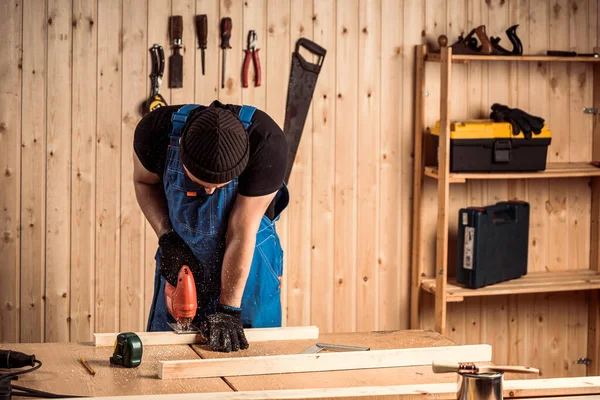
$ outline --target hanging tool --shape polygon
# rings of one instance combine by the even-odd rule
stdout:
[[[150,75],[151,87],[150,97],[147,100],[145,104],[145,113],[149,113],[155,109],[166,106],[167,104],[164,98],[160,93],[160,89],[163,75],[165,62],[164,55],[164,51],[162,46],[158,44],[154,44],[150,49],[152,64],[152,70]]]
[[[341,352],[350,351],[368,351],[371,349],[368,347],[352,346],[335,344],[321,343],[317,343],[307,348],[300,354],[315,354],[320,352],[324,350],[329,351]]]
[[[231,49],[230,42],[232,27],[232,21],[230,17],[226,17],[221,20],[220,31],[221,29],[221,49],[223,49],[222,64],[222,84],[221,88],[225,88],[225,81],[226,59],[226,50]]]
[[[527,373],[532,373],[539,374],[539,369],[522,366],[499,366],[488,364],[462,363],[458,362],[434,361],[432,364],[432,369],[434,373],[447,373],[451,372],[464,373],[473,373],[477,374],[481,373],[498,372]]]
[[[183,58],[180,52],[182,47],[182,41],[183,23],[181,14],[176,16],[172,16],[170,22],[170,28],[173,51],[173,53],[170,57],[169,62],[169,88],[182,88],[183,72]]]
[[[247,50],[245,50],[245,57],[243,65],[242,76],[243,87],[246,88],[248,87],[248,76],[250,61],[252,59],[255,71],[255,87],[259,87],[261,84],[261,68],[259,56],[259,49],[257,49],[257,35],[254,30],[250,30],[248,34],[247,41]]]
[[[134,368],[140,365],[142,360],[143,347],[141,340],[138,335],[132,332],[127,332],[118,334],[114,345],[113,355],[110,358],[110,364],[122,366],[128,368]]]
[[[313,42],[305,38],[300,38],[296,43],[295,49],[292,55],[292,59],[286,104],[286,110],[283,130],[288,144],[288,158],[284,182],[288,184],[296,153],[298,149],[310,105],[317,81],[326,53],[325,49]],[[317,56],[317,62],[314,64],[307,61],[299,52],[301,46]]]
[[[177,333],[197,333],[201,331],[191,323],[196,315],[197,305],[197,298],[195,281],[192,273],[188,265],[183,265],[178,274],[177,286],[173,286],[167,282],[165,286],[165,302],[170,315],[177,321],[169,324]]]
[[[198,46],[201,51],[201,55],[202,75],[205,75],[205,51],[207,47],[207,14],[203,14],[196,16],[196,24],[198,40]]]

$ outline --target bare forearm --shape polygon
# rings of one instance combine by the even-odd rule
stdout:
[[[151,226],[157,235],[157,237],[171,229],[169,219],[167,202],[161,184],[149,184],[134,182],[136,197],[142,211]]]
[[[251,234],[242,234],[238,236],[234,235],[227,241],[226,249],[223,262],[221,278],[221,290],[220,303],[234,307],[240,307],[245,287],[252,262],[255,246],[256,236]]]

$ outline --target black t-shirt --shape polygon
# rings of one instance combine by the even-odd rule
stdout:
[[[238,179],[238,192],[244,196],[253,197],[270,194],[280,189],[282,185],[287,161],[287,143],[281,128],[266,113],[257,109],[252,118],[252,123],[248,130],[250,150],[248,164]],[[183,105],[173,105],[159,108],[144,116],[137,126],[134,135],[134,149],[142,165],[149,171],[157,174],[162,179],[165,166],[170,135],[172,131],[171,115]],[[215,100],[210,106],[223,108],[229,110],[237,116],[242,106],[236,105],[225,105]],[[203,110],[207,106],[200,106],[191,112],[189,120],[194,113]],[[271,204],[266,214],[272,219],[273,204]]]

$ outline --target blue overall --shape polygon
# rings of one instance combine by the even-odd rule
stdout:
[[[163,183],[169,211],[170,220],[173,228],[188,245],[202,265],[200,273],[194,275],[197,290],[198,308],[194,322],[197,326],[216,310],[220,294],[221,272],[225,249],[225,236],[230,212],[234,204],[238,190],[238,178],[218,189],[211,195],[206,194],[204,189],[189,179],[185,173],[179,155],[179,139],[188,116],[198,105],[185,105],[172,115],[173,129],[169,139],[168,153],[163,176]],[[289,202],[289,194],[284,184],[275,197],[275,217],[273,221],[264,215],[257,233],[255,250],[241,305],[241,317],[244,327],[281,327],[280,281],[283,267],[283,253],[275,227],[275,223]],[[156,252],[156,264],[154,294],[147,325],[147,331],[164,331],[173,330],[167,322],[175,322],[166,307],[164,296],[165,279],[159,274],[160,248]],[[255,107],[243,106],[238,115],[246,130],[250,127]]]

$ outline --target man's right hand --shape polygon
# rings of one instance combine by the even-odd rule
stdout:
[[[178,274],[182,266],[187,265],[193,271],[197,271],[199,266],[198,261],[191,250],[184,241],[173,229],[166,232],[159,237],[159,246],[161,250],[160,267],[160,274],[173,286],[177,285]]]

